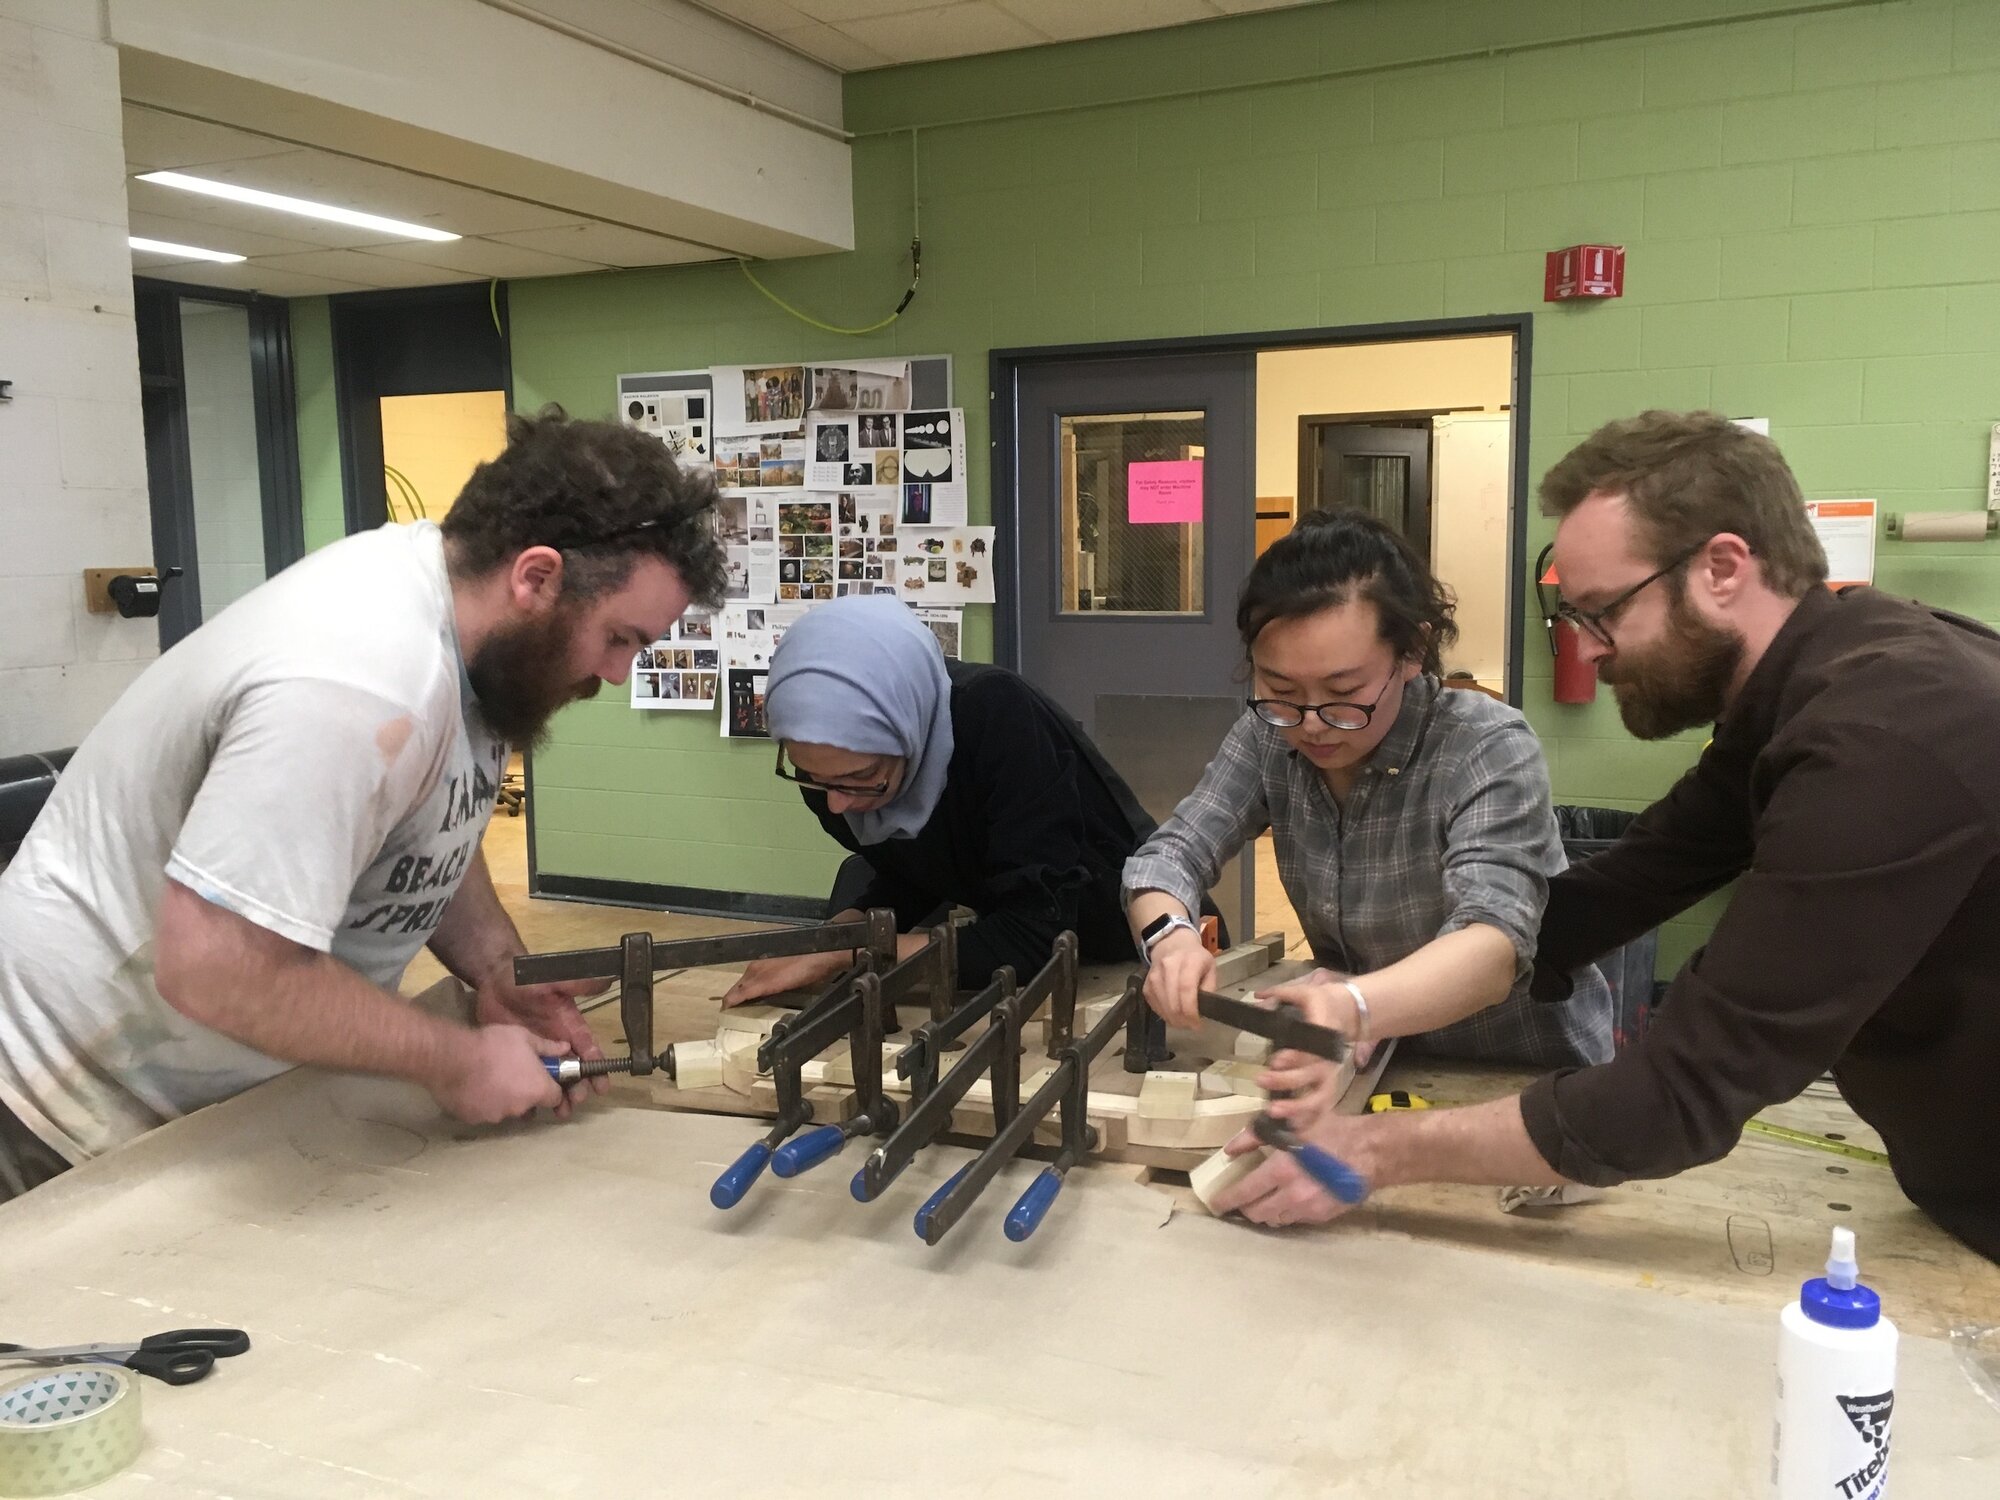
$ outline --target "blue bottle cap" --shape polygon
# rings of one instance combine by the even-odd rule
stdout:
[[[1825,1278],[1815,1278],[1802,1283],[1799,1305],[1809,1319],[1826,1326],[1850,1329],[1861,1329],[1874,1326],[1880,1319],[1880,1299],[1876,1292],[1861,1283],[1845,1289],[1832,1286]]]

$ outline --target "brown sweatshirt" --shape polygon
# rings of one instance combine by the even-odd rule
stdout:
[[[1917,1205],[1979,1252],[2000,1262],[2000,840],[2000,636],[1972,621],[1865,588],[1809,594],[1771,643],[1697,764],[1609,850],[1553,880],[1540,935],[1535,994],[1548,999],[1568,993],[1568,973],[1740,878],[1711,940],[1677,975],[1644,1038],[1606,1064],[1558,1072],[1535,1082],[1522,1097],[1525,1124],[1539,1152],[1564,1176],[1593,1185],[1668,1175],[1727,1154],[1756,1110],[1793,1097],[1829,1069],[1849,1103],[1883,1136],[1899,1183]]]

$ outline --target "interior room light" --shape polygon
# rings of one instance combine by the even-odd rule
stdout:
[[[375,231],[396,237],[441,242],[462,238],[452,232],[218,180],[208,179],[173,171],[158,171],[139,174],[139,180],[220,198]]]

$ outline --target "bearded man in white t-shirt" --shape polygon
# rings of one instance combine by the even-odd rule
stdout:
[[[638,648],[664,635],[691,602],[717,603],[725,580],[709,471],[682,471],[655,437],[550,411],[511,422],[508,448],[475,472],[442,524],[391,525],[326,546],[230,606],[148,667],[84,741],[0,884],[0,1199],[300,1063],[392,1076],[420,1084],[457,1118],[481,1124],[581,1102],[551,1081],[543,1057],[600,1054],[573,1001],[585,986],[514,987],[511,961],[524,947],[498,900],[479,849],[511,747],[535,743],[558,708],[625,680]],[[406,965],[425,945],[478,994],[478,1025],[456,1024],[412,1008],[393,992]]]

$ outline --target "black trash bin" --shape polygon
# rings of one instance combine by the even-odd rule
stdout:
[[[54,788],[61,771],[71,758],[74,750],[63,750],[0,758],[0,867],[4,867],[13,857]]]
[[[1655,974],[1659,935],[1654,929],[1598,960],[1613,1000],[1614,1045],[1620,1050],[1644,1034],[1657,998]],[[1584,806],[1558,806],[1554,810],[1566,857],[1573,866],[1611,847],[1638,816],[1624,809]]]

